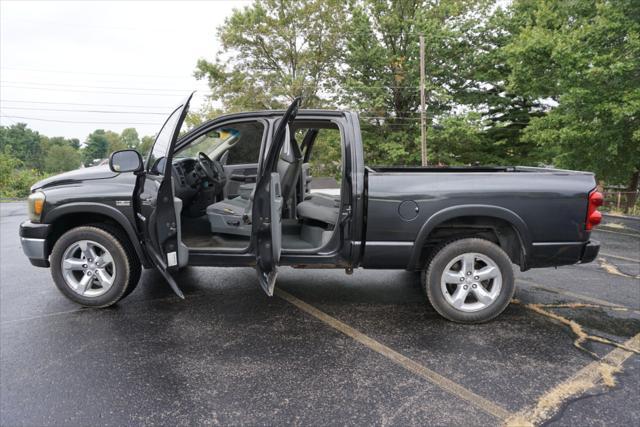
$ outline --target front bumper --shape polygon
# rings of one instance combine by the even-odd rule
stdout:
[[[20,226],[19,234],[22,248],[24,253],[29,259],[32,265],[40,267],[49,267],[49,249],[47,245],[47,237],[50,231],[50,224],[37,224],[30,221],[25,221]]]

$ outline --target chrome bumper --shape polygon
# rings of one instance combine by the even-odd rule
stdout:
[[[45,260],[49,257],[46,256],[46,240],[37,238],[29,238],[21,237],[21,244],[24,254],[30,259],[36,259]]]

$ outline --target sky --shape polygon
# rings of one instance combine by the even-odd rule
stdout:
[[[119,132],[128,127],[135,127],[141,135],[154,135],[173,108],[193,90],[197,91],[190,109],[197,110],[209,92],[206,81],[194,79],[193,74],[198,58],[213,60],[220,47],[215,31],[234,10],[251,4],[251,0],[239,1],[16,1],[0,0],[0,124],[5,125],[21,122],[47,136],[61,136],[83,140],[95,129],[108,129]]]

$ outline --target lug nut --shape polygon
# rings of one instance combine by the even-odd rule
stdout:
[[[476,289],[474,288],[477,288],[477,286],[478,285],[474,284],[473,283],[472,288]]]
[[[468,288],[468,285],[464,285],[463,288],[465,290],[469,289]]]
[[[467,271],[467,275],[469,275],[469,276],[473,273],[469,271],[468,273]]]
[[[92,258],[89,258],[88,261],[91,262],[93,261]],[[470,274],[469,272],[468,274]]]
[[[81,267],[86,268],[88,267],[87,264],[82,264],[84,265]]]
[[[465,278],[464,277],[460,277],[460,281],[463,282],[465,281]]]
[[[93,275],[92,274],[91,271],[88,271],[87,274],[89,276]]]
[[[474,279],[477,280],[479,279],[479,276],[474,276]]]

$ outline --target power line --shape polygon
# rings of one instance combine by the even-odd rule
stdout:
[[[45,83],[25,81],[12,81],[2,80],[0,83],[5,83],[5,86],[10,87],[9,85],[21,85],[50,87],[61,87],[84,88],[102,89],[125,90],[148,91],[173,92],[183,93],[192,89],[177,89],[155,88],[148,88],[109,86],[79,85],[60,83]],[[364,90],[387,89],[406,89],[419,90],[419,86],[380,85],[372,85],[353,87],[349,88],[356,91]],[[209,90],[208,86],[203,90]],[[340,88],[343,90],[346,88]]]
[[[6,100],[0,99],[0,103],[6,102],[19,103],[41,104],[64,105],[88,106],[107,107],[116,107],[139,108],[148,108],[163,109],[167,110],[175,106],[161,106],[139,105],[112,104],[108,104],[80,103],[60,102],[42,101],[36,101],[14,100]]]
[[[185,75],[148,75],[138,74],[116,73],[111,73],[91,72],[85,71],[63,70],[54,70],[36,69],[30,68],[8,67],[0,67],[0,69],[22,71],[43,73],[52,74],[50,73],[61,74],[90,75],[118,76],[125,77],[132,77],[155,78],[171,79],[178,78],[185,78]]]
[[[2,80],[0,83],[5,83],[23,85],[34,85],[43,86],[64,87],[85,88],[104,89],[125,90],[148,91],[175,92],[184,93],[190,89],[176,89],[154,88],[121,87],[111,86],[104,86],[82,85],[67,84],[61,83],[46,83],[23,81],[10,81]]]
[[[86,113],[100,113],[123,114],[151,115],[160,115],[166,117],[169,113],[151,112],[146,112],[124,111],[100,110],[81,110],[67,109],[45,108],[16,107],[12,107],[2,107],[3,110],[8,109],[18,110],[41,111],[69,112]]]
[[[125,95],[148,96],[177,97],[181,95],[177,94],[170,94],[148,93],[122,92],[103,91],[91,90],[66,89],[62,88],[33,87],[24,86],[7,85],[3,85],[3,87],[8,88],[15,88],[31,90],[40,90],[49,91],[64,92],[87,93],[104,94]]]
[[[31,120],[51,122],[65,123],[78,124],[102,124],[125,125],[150,125],[159,126],[163,123],[137,122],[108,122],[78,121],[74,121],[58,120],[42,118],[32,117],[19,116],[7,115],[0,115],[0,116],[8,119],[27,120]]]

